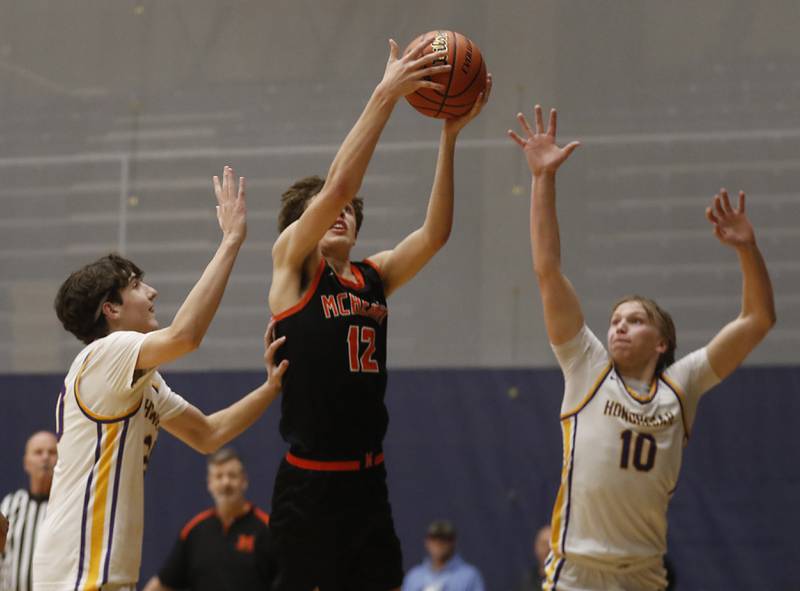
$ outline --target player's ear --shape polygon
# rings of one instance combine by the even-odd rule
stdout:
[[[120,314],[119,304],[109,301],[103,302],[102,311],[103,314],[108,320],[113,319],[118,319]]]

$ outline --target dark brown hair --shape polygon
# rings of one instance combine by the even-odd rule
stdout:
[[[115,253],[111,253],[71,274],[59,288],[54,304],[56,313],[64,328],[86,344],[109,334],[109,327],[101,308],[105,302],[122,303],[120,291],[129,285],[133,278],[141,278],[144,272],[131,261]]]
[[[656,374],[660,374],[675,361],[675,354],[677,343],[675,326],[671,315],[660,307],[654,300],[640,295],[633,294],[625,296],[617,301],[612,308],[612,315],[621,304],[632,301],[640,303],[644,309],[650,321],[654,323],[658,328],[661,335],[667,342],[667,349],[659,357],[656,369]]]
[[[320,192],[324,185],[325,179],[315,175],[296,180],[281,196],[281,207],[278,217],[278,226],[279,232],[283,232],[288,226],[301,217],[311,199]],[[363,200],[356,196],[352,202],[356,220],[356,234],[360,230],[363,220]]]

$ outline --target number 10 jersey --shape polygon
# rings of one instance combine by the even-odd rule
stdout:
[[[687,441],[700,396],[719,381],[711,368],[704,348],[687,355],[669,367],[649,385],[639,385],[639,392],[615,371],[605,348],[585,325],[572,341],[553,347],[565,377],[565,392],[561,412],[563,455],[561,482],[552,517],[552,558],[548,563],[548,570],[555,570],[564,558],[595,565],[599,568],[627,570],[661,557],[666,552],[667,506],[677,483],[684,445]]]

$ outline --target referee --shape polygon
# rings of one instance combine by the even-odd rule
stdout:
[[[0,503],[0,512],[7,517],[9,524],[5,550],[0,556],[0,591],[28,591],[32,590],[31,567],[37,534],[44,518],[53,476],[53,471],[57,457],[57,439],[53,433],[42,431],[32,435],[26,443],[23,463],[25,472],[29,475],[29,487],[7,494]]]

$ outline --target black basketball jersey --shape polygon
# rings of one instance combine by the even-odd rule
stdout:
[[[300,302],[276,317],[276,337],[287,336],[287,340],[278,351],[279,359],[289,359],[290,366],[283,379],[281,435],[290,444],[292,453],[309,459],[334,460],[357,458],[367,452],[380,450],[389,422],[384,400],[387,377],[386,364],[387,309],[382,279],[370,262],[350,263],[355,283],[339,277],[323,258],[311,281],[308,291]]]

